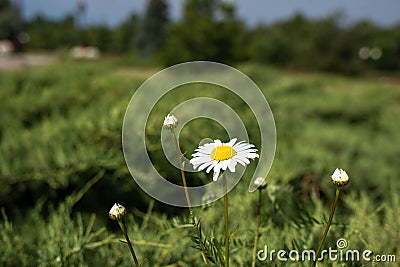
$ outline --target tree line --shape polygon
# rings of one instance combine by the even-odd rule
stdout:
[[[87,45],[96,46],[104,53],[122,53],[133,52],[145,57],[156,57],[161,63],[168,65],[191,60],[211,60],[230,64],[238,62],[249,61],[303,70],[314,70],[340,72],[350,74],[357,74],[367,70],[380,70],[391,71],[400,69],[400,24],[384,28],[367,21],[361,21],[351,25],[341,26],[343,15],[338,12],[321,19],[309,19],[301,14],[297,14],[288,19],[269,24],[262,24],[252,27],[247,26],[237,15],[234,4],[219,0],[184,0],[181,18],[177,21],[170,20],[168,12],[168,2],[164,0],[149,0],[145,12],[141,15],[134,13],[117,26],[112,28],[104,25],[78,25],[76,17],[72,14],[56,21],[39,16],[23,23],[23,29],[30,37],[24,49],[31,50],[47,50],[71,47],[77,45]],[[12,29],[13,25],[5,27],[5,23],[1,22],[0,29]],[[0,30],[0,38],[7,37],[4,30]],[[0,12],[4,13],[5,8],[0,6]],[[8,30],[8,36],[12,36],[12,30]]]

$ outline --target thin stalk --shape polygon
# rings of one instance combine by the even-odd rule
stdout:
[[[118,222],[121,229],[126,240],[131,253],[136,267],[140,266],[139,265],[138,260],[135,253],[132,245],[129,238],[127,233],[127,229],[125,224],[123,220],[122,219],[118,219]]]
[[[256,256],[258,243],[259,235],[259,229],[261,218],[261,211],[262,195],[262,191],[263,190],[259,189],[257,209],[257,215],[256,228],[255,232],[254,243],[252,259],[252,267],[255,267],[256,263]]]
[[[182,155],[180,151],[179,147],[175,133],[173,129],[171,129],[171,133],[172,133],[176,151],[180,166],[180,170],[183,184],[184,188],[185,196],[190,211],[191,209],[191,204],[187,188],[187,184],[186,181],[185,176],[182,159]]]
[[[209,261],[206,255],[205,249],[202,240],[200,231],[198,227],[197,226],[196,220],[191,205],[191,203],[189,195],[187,188],[187,186],[184,169],[183,166],[182,157],[174,130],[172,129],[171,128],[171,133],[172,133],[176,151],[180,166],[180,170],[182,179],[182,181],[184,188],[185,195],[188,206],[189,211],[192,225],[194,226],[199,242],[200,247],[202,251],[202,257],[207,266],[209,266]]]
[[[314,267],[316,266],[316,262],[321,251],[323,244],[325,240],[331,224],[338,200],[340,192],[340,188],[338,187],[336,188],[335,197],[332,206],[329,218],[320,242],[315,255],[316,255],[316,258],[311,266]]]
[[[227,189],[226,174],[224,174],[223,177],[224,198],[224,211],[225,231],[225,259],[226,263],[225,267],[229,267],[229,229],[228,210],[228,198]]]

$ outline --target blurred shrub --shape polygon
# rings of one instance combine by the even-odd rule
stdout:
[[[49,68],[20,73],[0,74],[5,77],[1,82],[4,89],[1,93],[4,100],[0,106],[2,117],[0,124],[1,147],[0,152],[0,174],[1,178],[0,203],[7,206],[22,207],[43,195],[56,199],[68,193],[94,175],[103,170],[110,179],[106,182],[122,194],[136,187],[126,169],[121,151],[121,130],[124,113],[127,103],[134,89],[138,87],[142,78],[132,80],[117,73],[109,76],[112,66],[97,66],[94,70],[95,62],[85,65],[75,62],[69,65],[50,67],[54,75],[49,75]],[[98,205],[104,200],[114,202],[112,193],[108,198],[99,198]]]

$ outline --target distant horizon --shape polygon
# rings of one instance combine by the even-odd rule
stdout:
[[[253,0],[242,1],[236,0],[224,0],[235,4],[237,16],[245,22],[250,27],[260,24],[272,24],[276,22],[289,19],[296,14],[300,14],[309,19],[319,19],[328,17],[338,12],[344,15],[343,20],[339,24],[346,26],[362,21],[367,21],[381,27],[391,27],[400,25],[400,1],[396,0],[383,0],[378,3],[374,0],[362,0],[354,1],[338,0],[334,2],[321,2],[318,0],[305,0],[300,2],[293,0],[282,0],[278,2]],[[12,0],[12,2],[22,6],[22,14],[25,20],[30,20],[39,15],[52,20],[59,20],[66,16],[75,14],[79,2],[86,3],[87,10],[85,20],[87,25],[105,25],[112,28],[120,24],[134,13],[142,15],[146,7],[146,0],[119,0],[116,2],[112,2],[105,0],[75,0],[65,1],[43,0]],[[178,20],[181,16],[181,9],[184,0],[169,0],[169,17],[173,20]]]

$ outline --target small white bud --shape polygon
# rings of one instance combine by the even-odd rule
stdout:
[[[260,190],[265,189],[267,187],[266,178],[262,177],[259,177],[255,179],[253,183],[254,188],[256,188]]]
[[[125,207],[119,204],[115,203],[111,209],[110,209],[109,213],[109,217],[113,220],[118,220],[122,218],[126,213],[126,211]]]
[[[332,183],[339,187],[344,186],[349,183],[349,178],[347,174],[344,170],[337,168],[336,169],[332,175],[331,178]]]
[[[165,128],[172,129],[176,127],[178,123],[178,121],[176,117],[173,115],[169,114],[165,117],[163,125]]]

